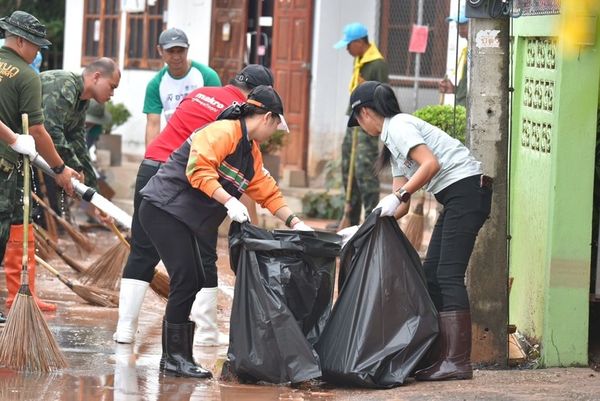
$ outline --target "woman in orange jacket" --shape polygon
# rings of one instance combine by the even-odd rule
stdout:
[[[225,111],[219,120],[198,130],[177,150],[151,179],[141,192],[143,198],[139,211],[140,222],[161,257],[170,276],[170,291],[163,322],[163,354],[160,365],[161,371],[182,376],[208,378],[213,375],[194,362],[192,351],[195,324],[189,320],[190,310],[196,294],[203,286],[204,274],[196,237],[214,234],[227,215],[239,223],[249,221],[248,209],[238,200],[244,193],[270,211],[292,229],[301,230],[312,230],[288,208],[275,181],[263,167],[259,144],[267,139],[279,129],[288,130],[283,114],[283,105],[279,96],[271,86],[258,86],[249,93],[247,102],[241,105],[235,105]]]

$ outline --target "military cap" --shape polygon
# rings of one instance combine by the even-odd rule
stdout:
[[[46,39],[46,28],[37,18],[30,14],[23,11],[16,11],[7,17],[0,18],[0,28],[5,31],[12,33],[14,35],[21,37],[30,42],[41,47],[51,45],[50,41]]]

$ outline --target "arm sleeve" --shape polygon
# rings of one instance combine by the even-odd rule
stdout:
[[[274,179],[263,166],[262,155],[257,144],[255,143],[252,151],[254,159],[254,166],[255,174],[246,191],[249,196],[263,207],[269,210],[273,215],[279,209],[286,205],[285,201]]]
[[[44,97],[44,112],[46,116],[44,123],[46,129],[50,135],[58,153],[65,163],[67,165],[77,171],[81,171],[84,168],[78,156],[84,156],[88,152],[84,151],[82,155],[80,151],[81,144],[77,143],[78,139],[83,143],[83,149],[85,149],[85,134],[83,130],[75,132],[67,138],[68,133],[65,132],[64,122],[68,120],[68,111],[74,109],[74,101],[77,97],[76,91],[71,86],[64,86],[59,93],[52,93]]]
[[[187,165],[186,170],[186,175],[191,186],[200,190],[210,197],[221,185],[218,180],[218,168],[227,155],[231,153],[235,144],[235,133],[228,132],[220,129],[215,129],[209,125],[203,129],[198,130],[194,132]]]
[[[412,123],[407,121],[403,121],[399,119],[392,119],[389,129],[390,141],[392,145],[404,158],[408,158],[408,155],[411,149],[420,144],[425,144],[424,139],[420,133],[419,129]],[[394,151],[390,149],[394,155]]]
[[[148,84],[146,90],[143,109],[143,113],[148,114],[161,114],[163,110],[163,106],[160,97],[159,85],[160,79],[159,75],[156,75]]]
[[[222,86],[221,80],[215,70],[205,65],[199,63],[195,63],[195,64],[202,74],[204,81],[204,86],[215,86],[217,87]]]
[[[32,70],[31,73],[24,79],[21,94],[19,98],[19,110],[28,114],[29,125],[38,125],[44,123],[44,115],[42,109],[42,97],[41,82],[38,76]]]

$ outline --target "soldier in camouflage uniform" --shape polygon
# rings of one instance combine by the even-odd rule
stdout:
[[[39,77],[29,65],[34,59],[41,46],[48,46],[52,43],[45,39],[47,30],[34,16],[21,11],[16,11],[9,16],[0,19],[0,29],[4,31],[6,39],[5,44],[0,50],[0,119],[14,132],[21,132],[21,115],[26,112],[29,117],[29,132],[34,139],[38,150],[57,175],[56,182],[70,194],[74,194],[71,179],[80,177],[75,171],[65,165],[55,148],[49,135],[43,125],[43,115],[41,107],[41,87]],[[0,141],[0,258],[4,258],[4,267],[8,292],[6,303],[9,308],[20,286],[20,281],[24,233],[22,195],[23,181],[22,174],[19,170],[21,163],[20,155],[4,143]],[[34,294],[35,274],[33,231],[30,228],[29,247],[29,288]],[[41,301],[35,297],[36,301],[41,310],[55,310],[55,306]]]
[[[112,97],[114,89],[118,87],[121,75],[117,64],[109,58],[100,58],[86,67],[81,74],[60,70],[45,71],[40,74],[42,85],[42,101],[45,120],[44,124],[52,139],[60,156],[73,168],[84,176],[85,184],[93,188],[97,188],[97,179],[90,158],[86,143],[85,119],[90,100],[93,99],[100,103],[105,103]]]
[[[367,216],[379,202],[379,180],[374,170],[374,165],[379,152],[378,138],[367,135],[359,126],[354,128],[347,128],[342,147],[342,175],[345,190],[348,180],[352,142],[354,130],[358,130],[355,165],[351,193],[351,209],[349,218],[351,226],[359,224],[363,205]],[[369,42],[367,28],[359,23],[352,23],[345,26],[344,31],[344,37],[333,46],[337,49],[345,47],[350,55],[354,57],[354,68],[349,88],[351,93],[359,84],[365,81],[371,81],[388,82],[388,66],[375,44]],[[352,111],[350,106],[347,115]]]

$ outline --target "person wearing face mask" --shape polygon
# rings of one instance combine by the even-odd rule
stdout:
[[[192,354],[195,323],[189,320],[191,308],[197,293],[203,287],[205,280],[201,253],[197,244],[197,237],[213,236],[226,216],[239,223],[250,221],[248,209],[238,200],[244,193],[282,220],[289,227],[296,230],[313,230],[290,211],[274,179],[264,170],[259,145],[273,135],[277,129],[288,130],[283,114],[283,104],[278,94],[269,86],[258,86],[249,93],[247,101],[240,105],[235,105],[224,111],[219,120],[195,131],[167,160],[141,191],[142,199],[139,211],[141,225],[157,250],[170,276],[170,290],[163,322],[163,355],[160,366],[162,372],[198,378],[210,378],[212,374],[195,363]]]
[[[378,170],[391,163],[394,192],[381,199],[375,209],[381,209],[380,216],[393,216],[397,219],[405,215],[409,210],[411,194],[421,188],[433,194],[443,207],[434,228],[423,267],[427,281],[428,291],[439,314],[440,333],[428,356],[421,366],[427,366],[414,374],[417,380],[472,379],[472,368],[470,363],[471,341],[471,323],[469,299],[464,280],[468,263],[479,231],[490,214],[492,193],[492,179],[484,174],[481,165],[464,145],[438,128],[409,114],[402,113],[392,88],[388,85],[369,81],[358,86],[351,95],[352,113],[348,123],[349,127],[360,125],[368,135],[379,138],[384,145],[377,164]]]

